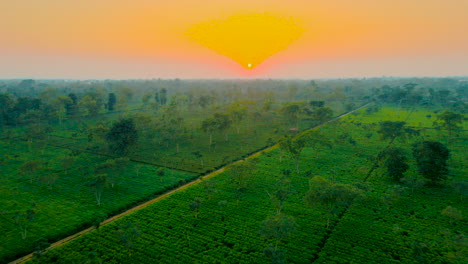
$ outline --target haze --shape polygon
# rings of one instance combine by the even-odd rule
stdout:
[[[132,1],[89,0],[76,1],[28,0],[24,1],[1,1],[0,9],[0,78],[96,78],[100,79],[161,78],[311,78],[389,76],[459,76],[468,74],[468,20],[466,15],[468,1],[462,0],[388,1],[359,0],[311,1],[300,0],[280,1],[239,0],[235,1],[193,0],[163,1],[136,0]],[[238,60],[193,41],[185,32],[193,26],[207,21],[224,20],[230,17],[251,13],[293,18],[300,22],[301,36],[273,52],[258,62],[253,62],[253,69],[246,68],[247,61]],[[246,50],[246,55],[235,55],[240,57],[258,53]],[[279,34],[277,43],[284,41]]]

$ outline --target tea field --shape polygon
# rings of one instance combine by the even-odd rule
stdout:
[[[281,258],[290,263],[466,263],[468,259],[466,238],[468,205],[454,183],[468,180],[466,161],[467,134],[463,131],[446,143],[451,153],[449,161],[449,177],[441,186],[428,186],[391,181],[381,166],[368,175],[380,151],[388,145],[387,141],[380,139],[378,122],[385,120],[405,120],[408,125],[429,128],[417,136],[405,140],[397,139],[392,143],[407,152],[410,169],[404,173],[407,178],[421,179],[411,154],[411,144],[423,140],[437,140],[445,143],[446,137],[444,131],[431,130],[427,115],[435,115],[432,110],[419,109],[415,110],[390,107],[385,107],[374,113],[368,113],[364,110],[318,129],[331,141],[331,148],[308,144],[300,154],[297,171],[295,161],[281,148],[276,148],[244,163],[253,164],[246,174],[243,167],[234,166],[223,173],[170,196],[143,209],[101,227],[36,257],[31,263],[269,263],[273,260],[265,256],[269,244],[275,243],[274,239],[265,238],[261,231],[267,217],[278,214],[278,201],[271,196],[286,185],[289,191],[280,213],[295,218],[295,232],[277,242]],[[311,184],[319,177],[336,184],[348,184],[361,193],[349,206],[344,205],[336,207],[327,228],[328,212],[326,206],[319,204],[311,206],[304,201]],[[449,206],[457,209],[463,216],[453,218],[441,213]],[[241,186],[239,175],[243,175]]]
[[[0,156],[3,156],[2,165],[2,175],[9,177],[1,177],[0,192],[2,196],[0,207],[0,231],[2,235],[0,242],[0,262],[29,253],[34,247],[36,241],[41,238],[53,241],[81,230],[91,225],[96,219],[115,214],[151,197],[197,177],[199,175],[165,169],[164,176],[157,176],[154,166],[130,162],[114,181],[114,187],[102,190],[101,207],[96,204],[95,194],[96,190],[87,183],[91,181],[90,175],[96,165],[106,161],[105,157],[92,155],[84,155],[72,156],[69,150],[47,146],[39,150],[35,149],[29,151],[27,142],[15,141],[6,142],[2,141],[0,145]],[[42,168],[37,173],[32,180],[18,172],[17,168],[29,160],[36,160],[42,164]],[[73,160],[73,166],[66,171],[59,165],[64,156]],[[25,215],[31,208],[35,213],[32,219],[25,219]],[[20,225],[26,228],[26,238],[22,239]]]

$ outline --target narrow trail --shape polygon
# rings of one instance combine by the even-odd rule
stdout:
[[[230,167],[234,165],[238,164],[250,159],[256,158],[264,153],[272,150],[279,147],[278,142],[276,144],[251,154],[245,158],[238,160],[226,165],[219,169],[215,171],[209,173],[203,176],[177,188],[167,192],[155,198],[131,208],[128,210],[107,219],[100,223],[101,227],[102,226],[111,222],[119,219],[131,213],[135,212],[148,206],[163,199],[168,197],[175,193],[188,188],[196,184],[220,174]],[[45,250],[47,251],[56,247],[64,244],[74,239],[95,229],[95,227],[90,227],[79,232],[53,243]],[[335,121],[340,119],[361,109],[366,107],[373,103],[368,103],[353,110],[340,115],[328,121],[314,127],[306,130],[307,131],[315,130],[320,128],[327,124]],[[9,263],[10,264],[16,264],[25,262],[33,258],[34,252],[29,254]]]

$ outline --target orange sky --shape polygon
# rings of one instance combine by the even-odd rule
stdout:
[[[0,1],[0,78],[175,78],[236,78],[240,77],[271,78],[300,78],[388,76],[431,76],[468,75],[468,0],[322,0],[272,0],[268,1],[252,0],[94,0],[20,0],[22,1]],[[252,70],[246,69],[224,54],[220,54],[190,39],[186,33],[193,25],[215,20],[221,21],[233,16],[251,13],[290,17],[303,29],[302,35],[288,46],[269,57]]]

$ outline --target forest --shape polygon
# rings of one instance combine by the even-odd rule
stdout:
[[[171,79],[134,80],[0,80],[0,263],[350,263],[468,263],[467,219],[468,169],[467,146],[468,78],[382,78],[295,80],[193,80]]]

